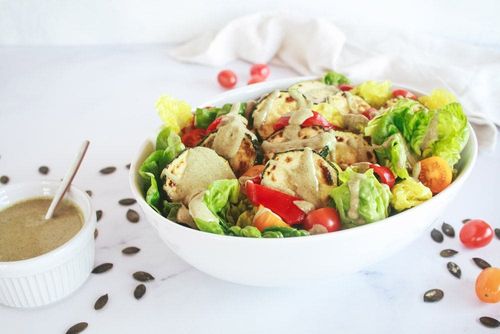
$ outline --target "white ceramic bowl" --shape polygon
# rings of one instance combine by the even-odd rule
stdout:
[[[132,164],[130,172],[130,180],[132,191],[150,223],[155,227],[162,240],[181,258],[196,268],[208,274],[221,279],[242,284],[260,286],[272,286],[295,285],[355,272],[387,257],[409,244],[432,224],[452,201],[468,177],[475,162],[477,153],[477,140],[471,127],[470,138],[462,154],[462,158],[458,165],[459,174],[451,185],[435,197],[416,207],[377,222],[359,227],[332,233],[302,237],[279,239],[258,239],[223,236],[197,231],[172,222],[155,212],[145,201],[141,191],[142,181],[137,171],[143,161],[154,148],[154,136],[144,142]],[[295,83],[309,78],[295,78],[253,85],[225,93],[203,105],[217,105],[256,98],[272,90],[286,88]],[[406,88],[417,93],[414,89]]]
[[[87,279],[93,267],[95,250],[95,244],[93,235],[96,223],[95,215],[88,195],[84,191],[72,186],[65,196],[80,208],[84,217],[84,223],[80,231],[71,239],[57,248],[40,256],[24,260],[7,262],[0,262],[0,303],[8,306],[28,308],[42,306],[56,302],[69,295],[80,287]],[[53,196],[61,182],[51,181],[42,181],[9,185],[0,188],[0,210],[21,200],[42,196]]]

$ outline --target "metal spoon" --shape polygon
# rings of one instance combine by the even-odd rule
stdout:
[[[69,188],[76,174],[87,151],[88,147],[90,143],[88,140],[85,140],[82,145],[78,154],[75,160],[68,171],[63,179],[61,184],[58,189],[51,203],[45,216],[45,220],[51,219],[53,215],[55,210],[62,199],[63,199],[64,195]]]

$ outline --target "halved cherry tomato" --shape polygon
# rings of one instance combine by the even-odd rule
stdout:
[[[310,117],[305,120],[301,125],[303,127],[316,126],[320,126],[326,129],[333,128],[334,126],[325,119],[322,115],[317,112],[313,112],[313,116]],[[281,129],[285,127],[289,124],[290,116],[283,116],[278,119],[278,121],[273,125],[273,129],[276,131]]]
[[[314,225],[320,225],[324,227],[329,232],[333,232],[338,230],[341,228],[341,224],[339,216],[337,212],[334,208],[328,207],[317,209],[309,212],[306,216],[304,223],[304,229],[308,230],[312,229]]]
[[[196,128],[194,129],[188,130],[187,132],[182,135],[181,139],[183,144],[187,147],[194,147],[198,145],[206,135],[206,129]]]
[[[218,127],[220,124],[222,120],[222,117],[218,117],[208,126],[206,130],[207,134],[210,133],[214,132]]]
[[[264,165],[255,165],[251,167],[241,176],[244,177],[249,177],[251,181],[257,184],[260,184],[261,180],[261,175],[265,167]]]
[[[257,75],[252,75],[250,79],[247,82],[248,86],[249,85],[265,81],[265,77],[264,77]]]
[[[369,108],[369,109],[361,113],[370,120],[374,118],[377,114],[377,109],[373,108]]]
[[[235,73],[233,71],[229,70],[224,70],[218,73],[217,79],[220,85],[225,88],[229,89],[235,87],[235,86],[237,82],[237,77]]]
[[[478,248],[483,247],[490,243],[493,238],[493,230],[489,224],[482,220],[478,219],[470,220],[462,226],[460,233],[460,240],[466,247],[471,248]]]
[[[400,97],[412,99],[417,100],[417,99],[416,95],[404,89],[397,89],[392,92],[393,97],[397,98]]]
[[[394,186],[395,182],[395,177],[391,170],[387,167],[378,165],[379,164],[370,164],[369,167],[373,169],[374,172],[378,178],[380,182],[386,184],[391,188]]]
[[[476,294],[481,301],[488,303],[496,303],[500,302],[500,268],[491,267],[483,270],[479,275],[476,280],[475,287]]]
[[[286,224],[278,215],[274,213],[270,210],[261,205],[260,205],[254,217],[252,224],[261,232],[270,227],[290,227],[290,225]]]
[[[263,78],[264,80],[268,78],[270,74],[270,70],[268,66],[265,64],[255,64],[251,66],[250,73],[252,77],[254,76],[258,76]]]
[[[442,191],[451,183],[452,179],[452,169],[444,159],[438,156],[431,156],[431,157],[424,159],[420,161],[420,173],[418,177],[421,182],[431,190],[433,194],[438,193]]]
[[[286,194],[274,189],[255,183],[251,181],[247,181],[245,184],[246,194],[253,205],[262,205],[278,215],[287,223],[291,225],[299,223],[304,219],[305,213],[292,202],[300,200],[300,198]]]
[[[337,87],[341,90],[344,91],[349,91],[353,89],[353,86],[348,84],[341,84]]]

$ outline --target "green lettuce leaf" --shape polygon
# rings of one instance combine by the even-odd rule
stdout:
[[[202,219],[194,217],[193,216],[193,220],[194,220],[196,225],[200,231],[202,231],[215,234],[223,235],[225,234],[223,229],[221,225],[220,225],[218,221],[206,221]]]
[[[212,213],[218,216],[224,216],[223,213],[225,214],[230,203],[237,203],[239,199],[240,191],[240,187],[239,183],[237,179],[227,179],[225,180],[217,180],[212,183],[208,188],[205,193],[203,199],[204,202]]]
[[[329,71],[324,75],[323,79],[322,79],[325,84],[330,85],[335,85],[346,84],[350,83],[350,80],[344,75],[340,73],[338,73],[334,71]]]
[[[348,167],[345,171],[339,174],[339,178],[343,184],[333,189],[330,194],[341,217],[342,227],[349,228],[370,223],[386,218],[389,212],[389,202],[391,197],[391,193],[388,186],[379,182],[373,173],[373,169],[369,169],[363,173],[358,173]]]
[[[391,98],[392,94],[391,87],[392,85],[390,81],[379,82],[375,81],[367,81],[355,87],[351,92],[361,97],[369,104],[375,108],[379,108],[383,106],[385,102]]]
[[[451,103],[436,111],[437,123],[437,133],[435,133],[433,138],[424,149],[423,157],[438,156],[446,160],[451,167],[452,167],[459,161],[461,152],[465,146],[469,138],[469,131],[467,118],[460,104],[458,103]]]
[[[375,151],[379,164],[383,165],[390,168],[393,173],[398,177],[404,179],[410,177],[409,175],[408,168],[413,168],[410,162],[409,155],[411,154],[408,150],[407,145],[403,137],[399,132],[395,134],[390,136],[381,146],[376,148]]]
[[[197,108],[195,111],[195,123],[194,123],[197,128],[201,128],[205,129],[218,117],[229,113],[232,107],[232,104],[226,104],[221,107],[217,107]],[[246,108],[246,103],[241,103],[239,113],[244,116]]]
[[[412,178],[408,178],[396,184],[392,189],[392,193],[391,204],[395,210],[400,211],[413,207],[431,198],[432,194],[431,190],[424,185],[420,182]]]

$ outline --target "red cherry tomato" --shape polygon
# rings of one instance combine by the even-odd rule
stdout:
[[[482,220],[478,219],[473,219],[464,224],[461,229],[460,234],[460,240],[466,247],[471,248],[478,248],[483,247],[490,243],[493,238],[493,230],[489,224]]]
[[[335,128],[332,124],[327,121],[322,115],[317,112],[312,111],[313,115],[305,120],[301,125],[302,127],[319,126],[320,126],[326,129]],[[274,123],[273,128],[276,132],[277,131],[285,127],[289,124],[290,116],[282,116]]]
[[[183,144],[187,147],[194,147],[198,145],[204,137],[206,134],[206,129],[196,128],[195,129],[189,130],[182,135],[181,139]]]
[[[339,230],[341,226],[339,215],[335,209],[330,207],[326,207],[318,209],[309,212],[306,216],[304,223],[304,229],[308,230],[312,229],[314,225],[320,225],[326,228],[327,232],[333,232]]]
[[[218,117],[208,126],[206,130],[207,134],[213,132],[217,129],[220,124],[222,120],[222,117]]]
[[[369,119],[370,120],[374,118],[377,114],[377,110],[374,108],[370,108],[366,111],[362,112],[362,116],[363,115]]]
[[[382,166],[375,164],[370,164],[369,168],[372,168],[374,172],[377,176],[380,182],[386,184],[391,188],[394,186],[395,182],[395,177],[391,170],[388,167]]]
[[[393,97],[397,98],[400,97],[412,99],[417,100],[417,96],[412,93],[404,89],[397,89],[392,92]]]
[[[235,73],[233,71],[229,70],[224,70],[218,73],[217,79],[220,85],[225,88],[230,89],[230,88],[234,88],[237,82],[237,77]]]
[[[264,80],[267,79],[270,74],[270,70],[268,66],[265,64],[255,64],[251,66],[250,72],[251,76],[258,76],[263,78]]]
[[[353,89],[353,86],[348,84],[341,84],[337,87],[341,90],[344,91],[349,91]]]
[[[250,79],[248,80],[247,84],[249,85],[265,81],[265,78],[261,76],[257,75],[252,75]]]

